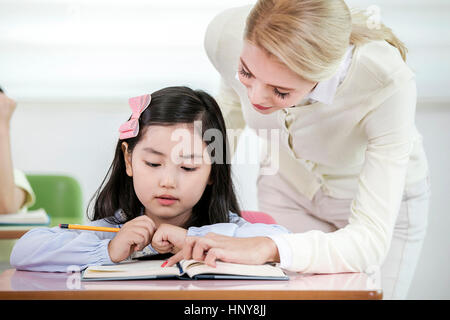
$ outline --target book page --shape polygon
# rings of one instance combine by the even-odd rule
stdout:
[[[161,268],[161,265],[165,260],[138,260],[136,261],[125,261],[117,264],[109,265],[105,265],[91,266],[86,269],[83,275],[84,278],[97,278],[132,277],[141,276],[164,275],[179,275],[180,273],[177,266]]]
[[[193,260],[183,260],[181,263],[183,270],[191,277],[201,274],[214,274],[237,275],[250,276],[273,277],[282,277],[286,276],[281,268],[266,264],[264,265],[249,265],[241,264],[229,263],[218,261],[216,263],[216,267],[211,267],[201,262]]]
[[[49,217],[44,209],[40,209],[32,211],[13,213],[4,214],[0,215],[0,225],[17,224],[42,224],[44,225],[49,223]]]

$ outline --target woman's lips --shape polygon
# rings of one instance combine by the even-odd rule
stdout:
[[[265,107],[257,104],[253,104],[254,107],[259,110],[267,110],[271,108],[272,107]]]

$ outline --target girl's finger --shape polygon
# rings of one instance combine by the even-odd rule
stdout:
[[[151,219],[147,220],[141,219],[143,220],[138,220],[134,223],[133,227],[140,227],[146,229],[148,234],[152,237],[156,230],[156,226],[155,225],[152,221]]]
[[[171,246],[169,247],[153,247],[157,252],[161,254],[170,253],[173,251],[173,247]]]
[[[133,244],[137,245],[138,251],[142,250],[151,243],[151,238],[146,229],[144,228],[134,228],[130,233],[130,237],[131,237]]]
[[[134,227],[132,231],[133,234],[141,236],[139,237],[141,238],[136,238],[140,242],[136,242],[137,245],[142,249],[149,244],[150,244],[151,240],[151,236],[148,232],[148,230],[144,227]]]

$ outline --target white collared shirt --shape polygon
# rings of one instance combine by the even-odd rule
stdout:
[[[354,48],[354,45],[350,45],[347,50],[341,63],[336,73],[329,79],[324,81],[318,82],[314,89],[297,105],[303,105],[312,103],[316,102],[320,102],[329,105],[333,103],[334,98],[336,91],[338,87],[344,80],[351,62],[352,58],[352,52]]]

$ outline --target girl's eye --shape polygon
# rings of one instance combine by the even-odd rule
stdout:
[[[196,170],[198,168],[193,167],[195,168],[186,167],[182,167],[182,169],[188,172],[191,172]]]
[[[249,72],[245,71],[243,67],[240,67],[239,73],[243,76],[247,78],[250,78],[251,76],[251,74]]]
[[[279,97],[280,99],[284,99],[288,97],[289,95],[289,93],[283,93],[279,91],[277,90],[279,89],[274,88],[274,92],[278,98]]]
[[[159,164],[147,162],[144,162],[149,166],[155,168],[155,167],[159,167],[161,165]]]

